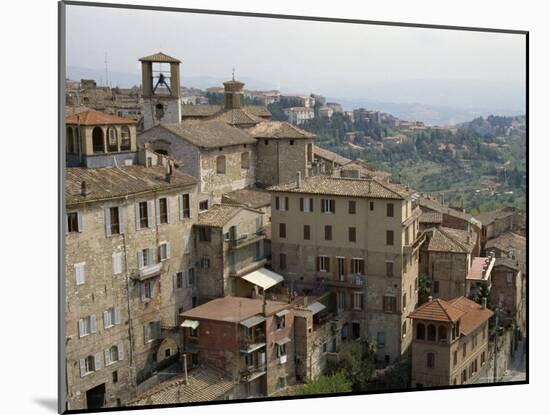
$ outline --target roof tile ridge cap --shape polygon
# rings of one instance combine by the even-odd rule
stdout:
[[[376,183],[385,189],[391,192],[397,196],[402,199],[405,199],[405,197],[389,187],[377,180],[376,177],[371,177],[373,178],[367,179]]]
[[[449,239],[465,251],[468,251],[468,248],[464,246],[461,242],[453,238],[454,237],[447,232],[442,229],[441,228],[445,228],[446,227],[441,227],[440,229],[439,227],[439,231],[443,234]]]

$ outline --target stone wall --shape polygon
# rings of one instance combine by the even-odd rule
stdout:
[[[143,106],[143,127],[145,131],[161,123],[167,124],[170,123],[177,123],[181,122],[181,106],[179,97],[158,97],[145,98]],[[162,105],[162,111],[157,110],[157,105]]]

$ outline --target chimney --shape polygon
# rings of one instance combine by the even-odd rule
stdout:
[[[428,297],[428,302],[431,302],[433,299],[433,297],[431,296]]]
[[[172,165],[169,162],[167,166],[166,181],[169,183],[173,183],[175,179],[175,175],[174,174]]]
[[[90,194],[91,191],[90,190],[88,186],[86,181],[82,181],[81,186],[81,195],[85,197]]]
[[[481,305],[483,310],[487,308],[487,299],[486,297],[482,297],[481,301],[482,301]]]
[[[188,382],[188,378],[187,363],[187,354],[184,353],[183,356],[183,367],[185,383],[187,386]]]
[[[301,189],[302,182],[301,177],[301,173],[299,170],[296,174],[296,187],[297,189]]]

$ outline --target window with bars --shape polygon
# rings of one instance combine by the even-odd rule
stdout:
[[[396,312],[397,310],[397,304],[396,297],[394,296],[384,296],[383,299],[383,311],[386,312]]]

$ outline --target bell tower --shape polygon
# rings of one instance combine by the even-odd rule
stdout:
[[[159,53],[139,59],[142,67],[142,94],[144,102],[144,129],[146,130],[161,123],[177,123],[181,122],[180,81],[180,74],[179,70],[180,60],[159,52]]]

